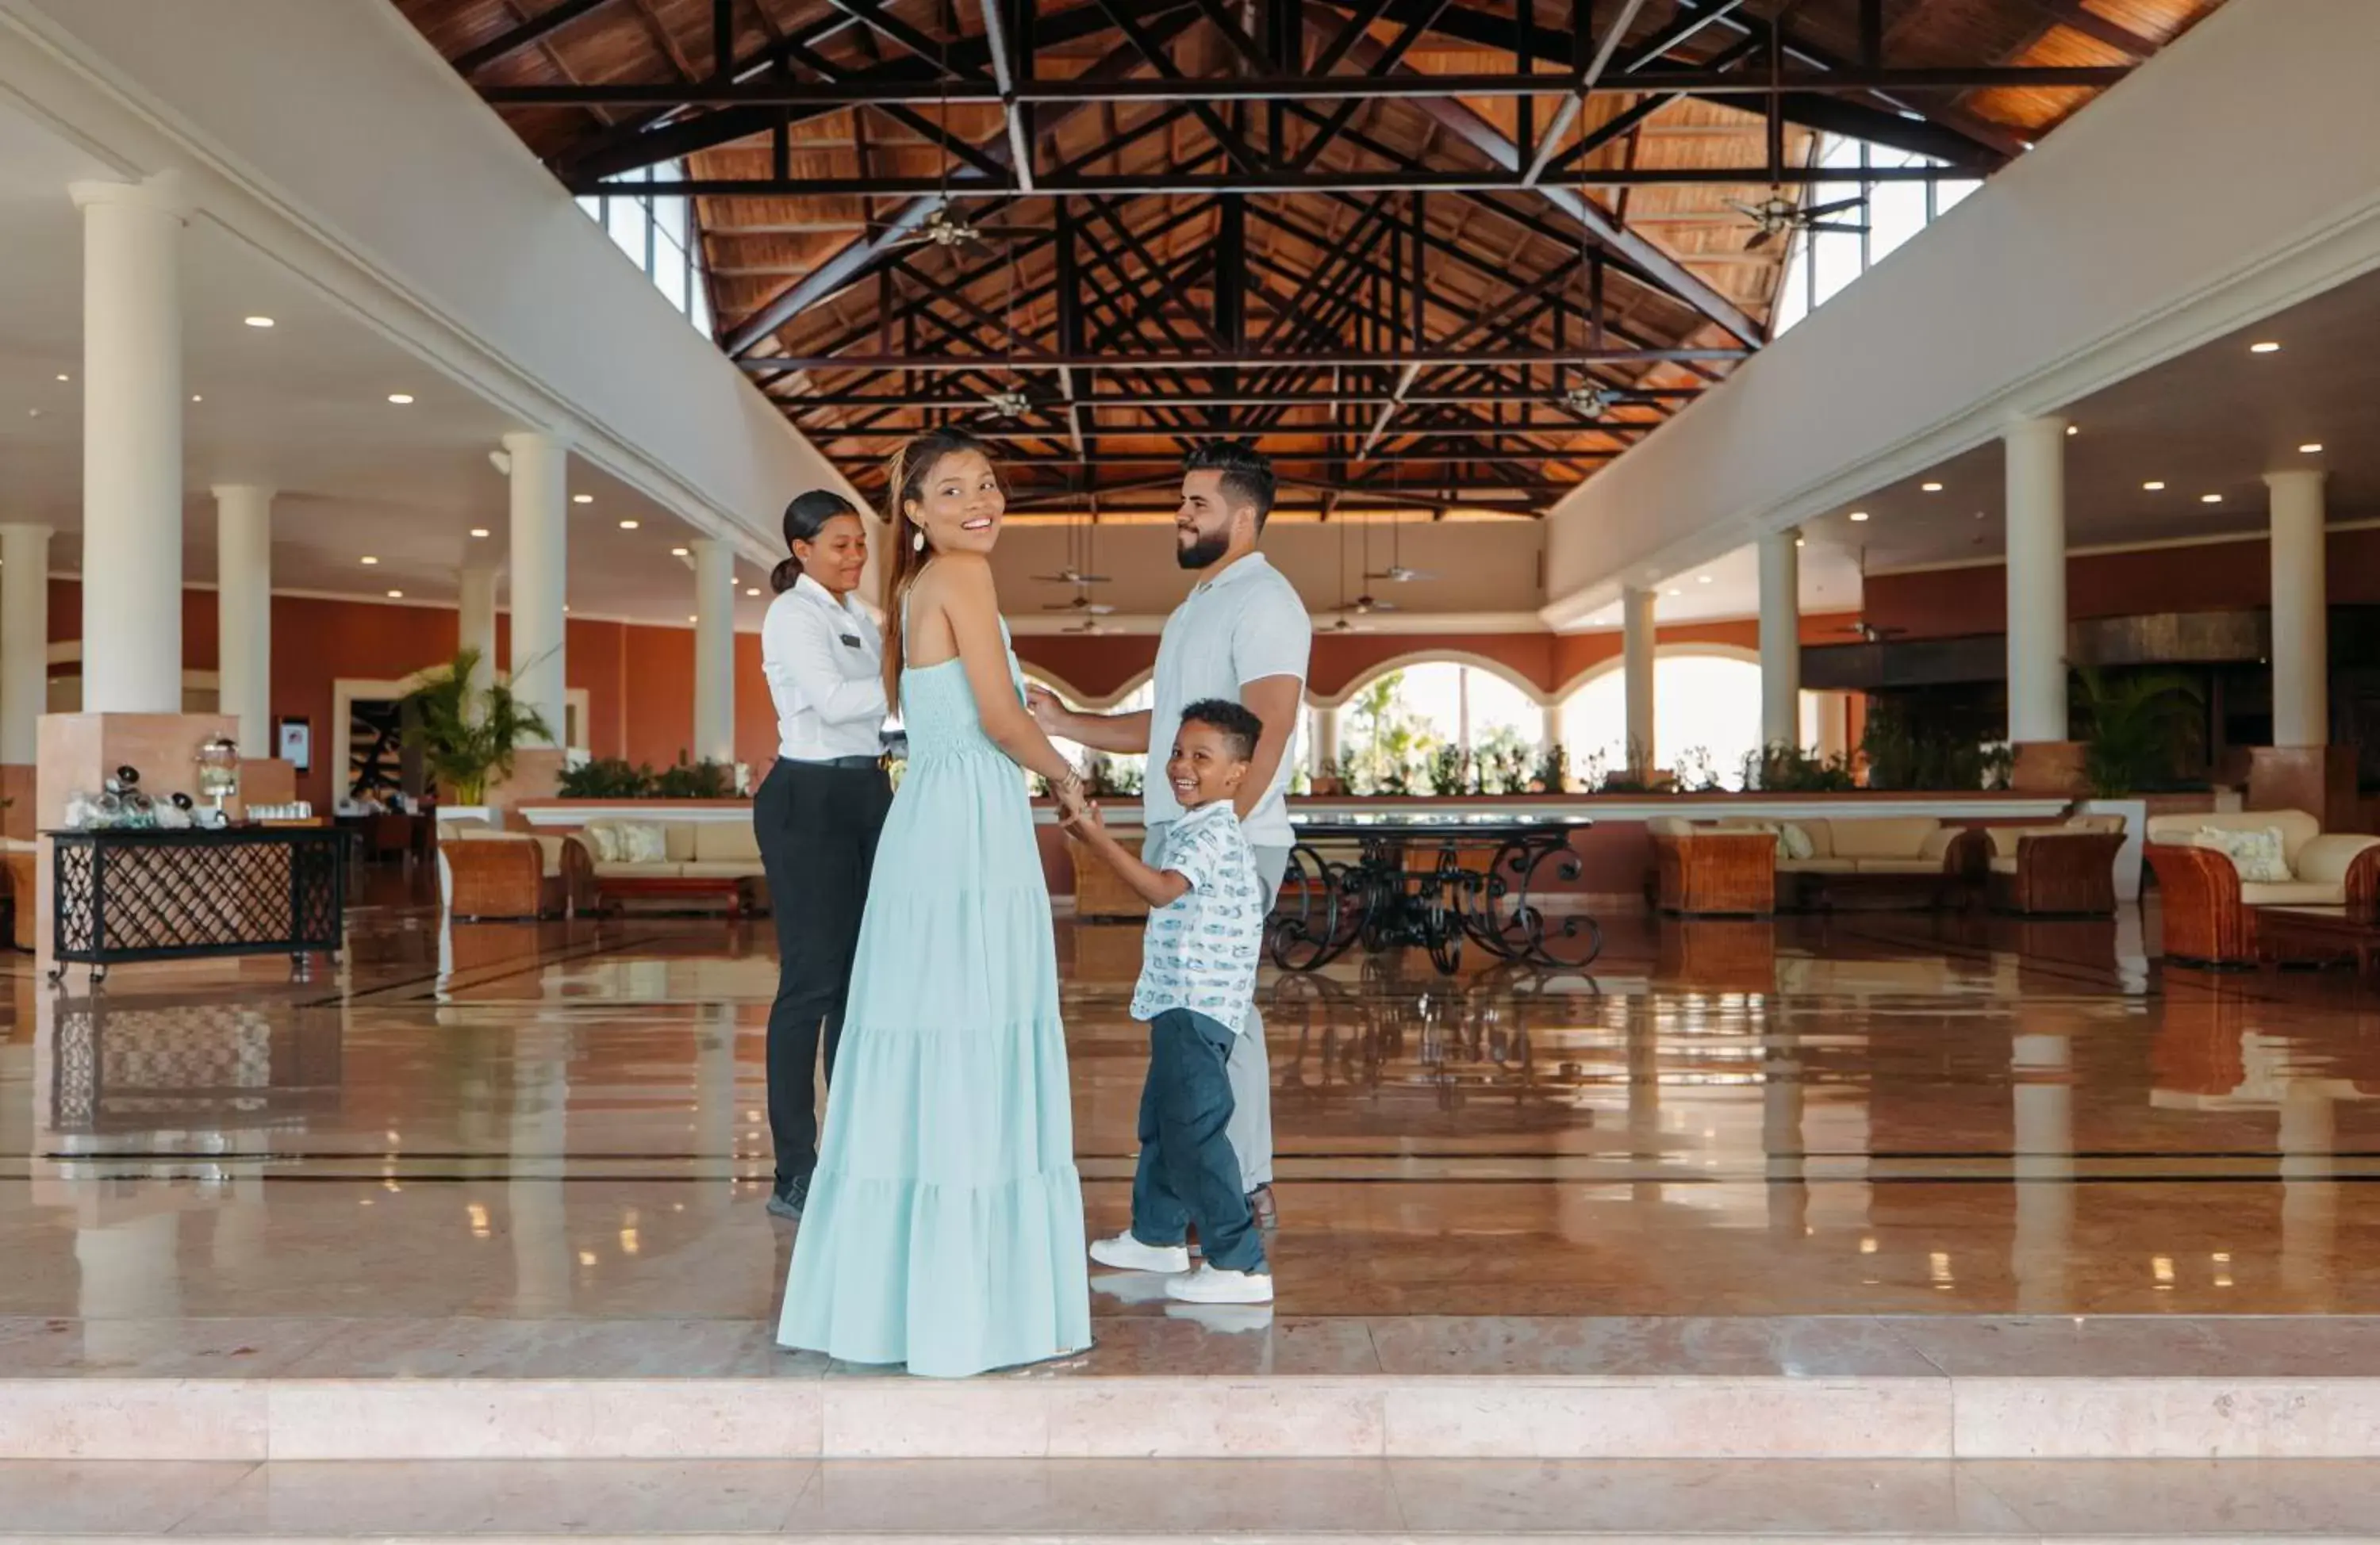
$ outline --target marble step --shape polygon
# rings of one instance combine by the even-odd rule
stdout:
[[[1441,1376],[1071,1375],[1047,1372],[951,1382],[848,1373],[721,1378],[257,1378],[63,1376],[0,1379],[0,1460],[273,1461],[980,1459],[2091,1460],[2380,1458],[2380,1377],[2204,1375]]]
[[[1133,1545],[1311,1540],[1319,1545],[1521,1538],[1586,1542],[1812,1540],[1938,1541],[1950,1545],[2060,1541],[2367,1540],[2380,1538],[2380,1467],[2353,1462],[1541,1462],[1480,1461],[965,1461],[135,1464],[0,1463],[0,1545],[42,1540],[314,1541],[572,1541],[695,1542],[763,1539],[882,1544],[931,1539]]]

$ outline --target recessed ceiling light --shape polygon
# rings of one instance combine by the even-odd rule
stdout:
[[[483,539],[489,537],[492,532],[487,528],[480,528],[476,527],[470,529],[469,536],[474,538]]]
[[[1928,481],[1921,484],[1922,491],[1932,493],[1943,491],[1944,484],[1938,481]]]
[[[582,505],[593,503],[593,495],[586,493],[579,493],[572,496],[572,502]]]
[[[670,550],[673,556],[683,558],[689,555],[689,549],[682,547],[674,547]]]
[[[1855,523],[1863,523],[1868,521],[1870,517],[1868,512],[1863,511],[1853,511],[1849,513],[1849,520]]]
[[[746,588],[746,597],[754,597],[760,596],[761,592],[758,586]]]
[[[2149,480],[2143,483],[2142,487],[2144,491],[2163,491],[2168,485],[2162,480]]]
[[[2301,453],[2309,454],[2320,453],[2325,448],[2321,442],[2310,442],[2300,445],[2298,449]]]
[[[2067,436],[2071,437],[2079,434],[2079,425],[2069,424],[2064,431]]]
[[[2261,341],[2251,344],[2251,354],[2266,355],[2279,352],[2282,345],[2277,341]]]
[[[688,614],[686,621],[690,622],[698,622],[698,617],[694,614]]]
[[[1805,546],[1806,538],[1797,536],[1794,545],[1797,549]]]
[[[2210,504],[2222,502],[2223,495],[2219,493],[2208,493],[2201,496],[2201,502]]]
[[[401,589],[395,589],[392,588],[385,593],[389,598],[403,598],[404,593]]]
[[[34,418],[41,416],[41,410],[37,408],[28,409],[28,416]]]
[[[61,372],[55,376],[55,380],[59,382],[67,382],[70,381],[71,378],[69,374]]]
[[[634,530],[638,529],[640,522],[633,519],[625,519],[619,522],[619,528],[625,530]]]
[[[1682,592],[1681,588],[1672,587],[1668,590],[1667,594],[1673,597],[1682,596]]]
[[[376,556],[367,555],[361,557],[359,561],[364,566],[377,565],[380,561]]]
[[[1714,582],[1712,575],[1706,573],[1698,576],[1698,583],[1707,585]]]
[[[405,392],[393,392],[388,395],[387,400],[390,404],[397,405],[408,405],[414,403],[415,399],[412,394]]]
[[[245,325],[256,329],[272,329],[275,324],[274,319],[268,316],[251,315],[244,318]]]

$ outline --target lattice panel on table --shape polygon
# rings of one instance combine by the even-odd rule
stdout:
[[[178,835],[162,841],[152,834],[102,834],[61,838],[56,843],[57,952],[63,958],[123,958],[242,949],[339,948],[343,915],[336,835],[305,833]]]

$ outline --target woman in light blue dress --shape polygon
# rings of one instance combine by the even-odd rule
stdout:
[[[1022,766],[1045,776],[1070,804],[1081,798],[1080,777],[1028,717],[987,559],[999,536],[1005,501],[985,447],[963,431],[944,428],[915,438],[892,462],[885,662],[896,683],[908,743],[907,765],[877,849],[815,1179],[795,1242],[777,1340],[860,1364],[905,1364],[912,1373],[954,1378],[1076,1352],[1090,1346],[1085,1233],[1049,902]]]

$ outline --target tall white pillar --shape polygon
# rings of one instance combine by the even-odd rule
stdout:
[[[1339,768],[1340,748],[1338,712],[1334,707],[1316,706],[1311,709],[1310,743],[1312,747],[1313,762],[1311,776],[1318,779],[1337,777]]]
[[[243,759],[264,759],[275,754],[271,722],[271,549],[273,489],[250,485],[216,486],[218,551],[219,709],[238,720],[238,746]]]
[[[1799,694],[1800,674],[1798,533],[1790,529],[1763,536],[1758,545],[1759,604],[1759,646],[1762,690],[1762,746],[1800,746]]]
[[[0,765],[31,766],[37,763],[38,721],[47,706],[48,557],[51,528],[42,525],[0,525]]]
[[[170,181],[139,185],[80,181],[69,190],[84,214],[83,540],[87,554],[82,591],[84,711],[179,714],[182,710],[182,334],[177,247],[185,213]]]
[[[2006,481],[2007,609],[2006,637],[2010,741],[2014,744],[2068,741],[2066,534],[2064,467],[2067,420],[2056,416],[2013,422],[2005,432]]]
[[[511,689],[522,705],[540,714],[553,731],[553,746],[566,744],[565,604],[566,589],[567,449],[559,438],[540,432],[519,431],[503,437],[510,460],[510,530]]]
[[[1642,779],[1656,767],[1655,654],[1656,650],[1655,596],[1650,589],[1629,589],[1622,593],[1624,764],[1628,771]]]
[[[2268,473],[2265,477],[2270,490],[2272,741],[2277,747],[2314,747],[2328,744],[2325,473],[2317,468]]]
[[[497,571],[492,564],[475,562],[465,566],[458,573],[458,651],[473,651],[479,658],[469,682],[475,694],[484,693],[493,682],[496,665],[496,610]]]
[[[735,761],[734,692],[734,550],[727,542],[705,538],[692,542],[696,585],[696,620],[694,703],[694,757],[732,766]]]

